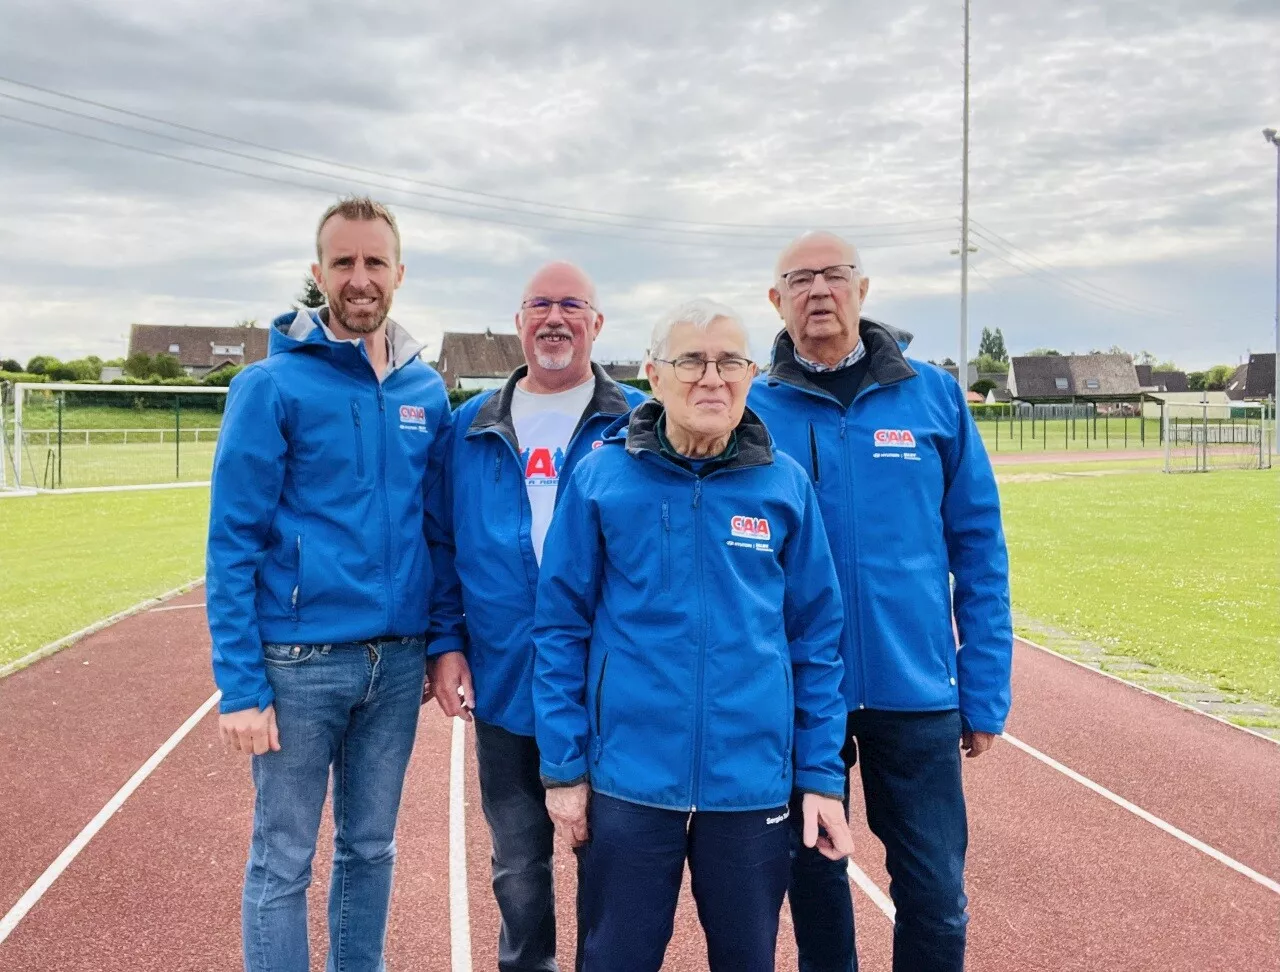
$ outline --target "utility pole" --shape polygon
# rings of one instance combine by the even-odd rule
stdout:
[[[1264,137],[1277,148],[1277,208],[1276,231],[1276,289],[1275,312],[1275,350],[1276,354],[1275,381],[1273,392],[1273,421],[1276,439],[1275,443],[1276,451],[1280,454],[1280,139],[1275,129],[1268,128],[1263,131]]]
[[[970,0],[964,0],[964,48],[962,190],[961,237],[960,243],[961,283],[959,356],[957,373],[962,389],[968,391],[968,289],[969,229],[969,133],[970,111]]]

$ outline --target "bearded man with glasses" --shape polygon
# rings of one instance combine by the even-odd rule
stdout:
[[[903,356],[910,336],[860,315],[869,284],[853,245],[829,233],[809,233],[780,255],[769,299],[786,325],[775,341],[771,368],[753,385],[749,403],[771,429],[779,449],[803,464],[815,488],[837,567],[846,620],[843,639],[846,762],[860,765],[868,825],[884,844],[895,912],[894,972],[958,972],[963,968],[967,918],[963,876],[968,831],[959,752],[976,757],[993,745],[1009,710],[1012,643],[1007,554],[994,475],[960,385],[939,367]],[[790,897],[801,972],[851,972],[857,968],[848,870],[805,847],[795,832]]]
[[[604,324],[592,282],[578,267],[554,262],[537,271],[525,289],[515,322],[526,360],[501,388],[468,400],[457,411],[446,453],[446,509],[455,551],[437,600],[465,618],[465,645],[433,658],[433,693],[446,715],[474,721],[482,805],[493,843],[492,884],[501,915],[498,972],[550,972],[557,969],[552,865],[554,828],[546,808],[535,739],[531,689],[534,599],[547,528],[561,493],[560,485],[580,460],[598,446],[606,427],[646,397],[639,390],[618,384],[590,360],[593,343]]]

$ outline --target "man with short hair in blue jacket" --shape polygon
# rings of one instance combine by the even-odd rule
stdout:
[[[755,383],[748,401],[772,431],[779,449],[799,461],[814,484],[833,552],[845,607],[843,695],[849,712],[845,756],[860,765],[869,826],[884,844],[895,909],[894,972],[958,972],[963,966],[967,916],[963,877],[967,832],[959,750],[976,757],[992,745],[1009,712],[1012,640],[1007,557],[994,474],[959,384],[938,367],[904,357],[898,341],[907,336],[859,315],[869,285],[853,245],[826,232],[800,237],[781,254],[769,297],[786,326],[775,342],[772,365]],[[797,845],[789,891],[801,972],[848,972],[857,968],[847,869]]]
[[[465,614],[466,648],[442,642],[432,646],[433,687],[445,714],[474,720],[482,806],[492,839],[492,884],[501,917],[498,953],[498,972],[553,972],[557,968],[553,876],[554,830],[547,812],[535,739],[532,692],[534,604],[547,527],[576,464],[600,445],[605,428],[647,396],[640,390],[619,384],[591,360],[592,346],[604,323],[593,283],[578,267],[557,261],[539,269],[526,286],[515,321],[527,364],[516,369],[502,388],[474,397],[457,410],[447,454],[446,506],[456,551],[456,572],[442,573],[439,583],[447,589],[437,600]]]
[[[403,275],[398,227],[389,209],[364,197],[335,203],[320,219],[312,274],[329,303],[318,311],[298,310],[272,323],[268,358],[245,369],[231,384],[214,461],[207,553],[207,604],[215,679],[221,692],[219,727],[226,748],[251,754],[256,797],[242,907],[244,963],[248,972],[305,972],[309,969],[307,891],[326,791],[332,774],[335,827],[327,969],[381,972],[395,849],[394,834],[402,788],[424,691],[426,637],[446,646],[460,637],[431,613],[428,594],[447,553],[441,506],[442,448],[451,417],[441,376],[418,358],[423,347],[386,316]]]
[[[574,471],[553,520],[538,588],[534,706],[548,810],[562,836],[581,849],[580,887],[583,972],[658,972],[669,941],[686,859],[707,944],[710,972],[773,972],[779,916],[789,871],[788,803],[794,791],[806,846],[839,862],[852,849],[842,806],[844,705],[839,691],[841,610],[832,561],[812,487],[798,464],[773,450],[768,431],[744,406],[754,366],[741,322],[732,310],[706,300],[678,307],[655,331],[646,368],[657,400],[635,408]]]

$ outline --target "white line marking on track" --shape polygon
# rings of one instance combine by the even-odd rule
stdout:
[[[149,613],[156,613],[194,609],[198,608],[203,609],[205,606],[205,602],[199,602],[190,604],[171,606],[153,608]]]
[[[1004,733],[1003,738],[1019,749],[1163,831],[1232,869],[1274,893],[1280,894],[1280,884],[1243,864],[1154,815],[1014,737]]]
[[[882,891],[860,867],[850,859],[848,866],[849,875],[854,882],[888,918],[892,923],[895,919],[896,910],[892,901],[886,893]]]
[[[467,872],[465,804],[465,754],[466,724],[462,719],[454,717],[452,731],[449,794],[449,863],[451,966],[452,972],[472,972],[472,965]]]
[[[80,832],[0,921],[0,944],[4,941],[36,903],[123,804],[213,707],[221,695],[216,691],[160,746]]]

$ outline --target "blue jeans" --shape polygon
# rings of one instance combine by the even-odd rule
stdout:
[[[685,863],[688,859],[697,912],[707,938],[709,972],[773,972],[779,919],[789,869],[789,829],[786,823],[787,808],[740,812],[687,812],[653,808],[592,793],[589,811],[589,841],[582,852],[580,921],[584,922],[583,972],[658,972],[671,937]]]
[[[554,847],[554,827],[546,810],[545,793],[539,774],[539,756],[535,739],[514,734],[478,719],[474,722],[482,806],[492,841],[492,885],[501,916],[498,956],[498,972],[557,972],[555,908],[552,862]]]
[[[252,838],[243,896],[242,925],[246,972],[306,972],[309,967],[306,891],[310,883],[321,815],[332,768],[335,844],[328,913],[330,943],[326,972],[384,972],[383,952],[395,850],[394,835],[403,782],[416,731],[425,674],[425,644],[420,637],[331,645],[265,645],[267,676],[274,693],[281,750],[252,758],[252,773],[256,791]]]
[[[967,917],[963,878],[967,839],[967,820],[961,780],[960,719],[957,711],[914,713],[862,710],[849,713],[846,762],[860,764],[869,827],[885,846],[890,895],[895,906],[893,972],[962,972],[964,960]],[[846,863],[829,861],[800,841],[798,808],[793,804],[792,865],[789,893],[801,972],[857,972],[852,904]],[[848,807],[848,780],[844,804]]]

